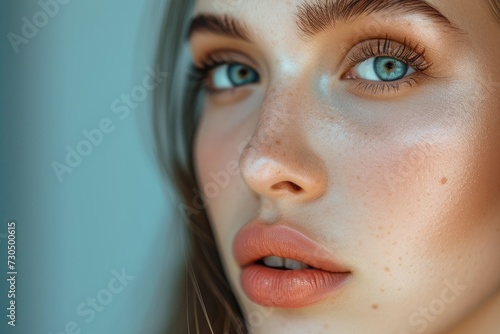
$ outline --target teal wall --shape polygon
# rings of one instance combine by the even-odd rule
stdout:
[[[0,133],[1,137],[0,242],[0,277],[6,277],[7,221],[16,220],[16,264],[18,273],[16,284],[16,327],[7,326],[7,286],[5,278],[0,285],[0,333],[93,333],[156,333],[171,304],[169,286],[171,276],[175,275],[178,255],[177,233],[172,232],[171,210],[165,185],[156,165],[149,126],[151,89],[153,81],[143,78],[148,75],[147,67],[154,68],[152,55],[162,7],[155,1],[106,0],[58,0],[58,8],[40,6],[56,0],[3,1],[0,16]],[[71,149],[86,156],[66,158]],[[38,24],[38,31],[30,30],[26,21]],[[85,137],[85,131],[93,134],[92,141]],[[20,37],[30,36],[14,47]],[[127,106],[126,95],[133,95]],[[52,15],[44,15],[41,11],[52,11]],[[54,171],[56,164],[60,175]]]

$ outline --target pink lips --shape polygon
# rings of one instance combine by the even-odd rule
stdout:
[[[317,243],[291,227],[278,223],[271,225],[265,225],[257,220],[245,225],[237,234],[233,244],[233,251],[237,261],[242,268],[241,279],[242,288],[249,298],[256,303],[265,306],[289,308],[300,308],[321,301],[340,288],[349,276],[350,272],[333,261],[331,253]],[[300,261],[312,267],[307,269],[287,270],[271,268],[262,264],[261,260],[268,256],[276,256]]]

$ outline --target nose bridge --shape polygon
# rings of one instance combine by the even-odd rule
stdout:
[[[299,108],[298,104],[293,102],[293,87],[289,86],[279,88],[274,86],[266,96],[262,104],[257,125],[253,134],[250,139],[248,144],[242,154],[240,162],[244,163],[252,159],[259,159],[273,157],[274,160],[280,155],[287,154],[290,144],[300,145],[302,141],[302,133],[303,129],[298,125],[300,116],[293,110]]]
[[[240,157],[240,165],[244,181],[256,192],[267,197],[275,198],[293,195],[293,199],[311,199],[319,197],[324,193],[327,182],[327,175],[324,163],[308,141],[307,131],[312,131],[307,124],[306,101],[301,95],[299,85],[277,85],[269,91],[265,98],[260,111],[258,123],[253,135]]]
[[[288,140],[295,139],[297,144],[300,142],[298,137],[303,135],[304,127],[302,126],[306,114],[299,112],[305,108],[306,98],[301,93],[303,90],[300,84],[292,84],[292,79],[287,83],[285,79],[274,85],[266,95],[260,111],[258,123],[252,139],[254,145],[267,143],[270,144],[274,138],[274,143],[278,145],[285,143],[286,144]]]

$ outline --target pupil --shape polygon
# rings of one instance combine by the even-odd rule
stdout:
[[[388,71],[393,71],[395,67],[395,63],[391,61],[392,62],[387,62],[385,66]]]
[[[240,69],[238,73],[241,78],[244,79],[248,76],[248,70],[244,68]]]

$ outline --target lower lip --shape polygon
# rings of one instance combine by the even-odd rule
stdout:
[[[270,268],[263,265],[253,264],[244,268],[242,272],[241,281],[243,290],[251,300],[260,305],[269,307],[298,308],[307,306],[318,302],[326,298],[338,290],[348,278],[349,273],[338,273],[325,271],[317,269],[289,270],[282,270]]]

